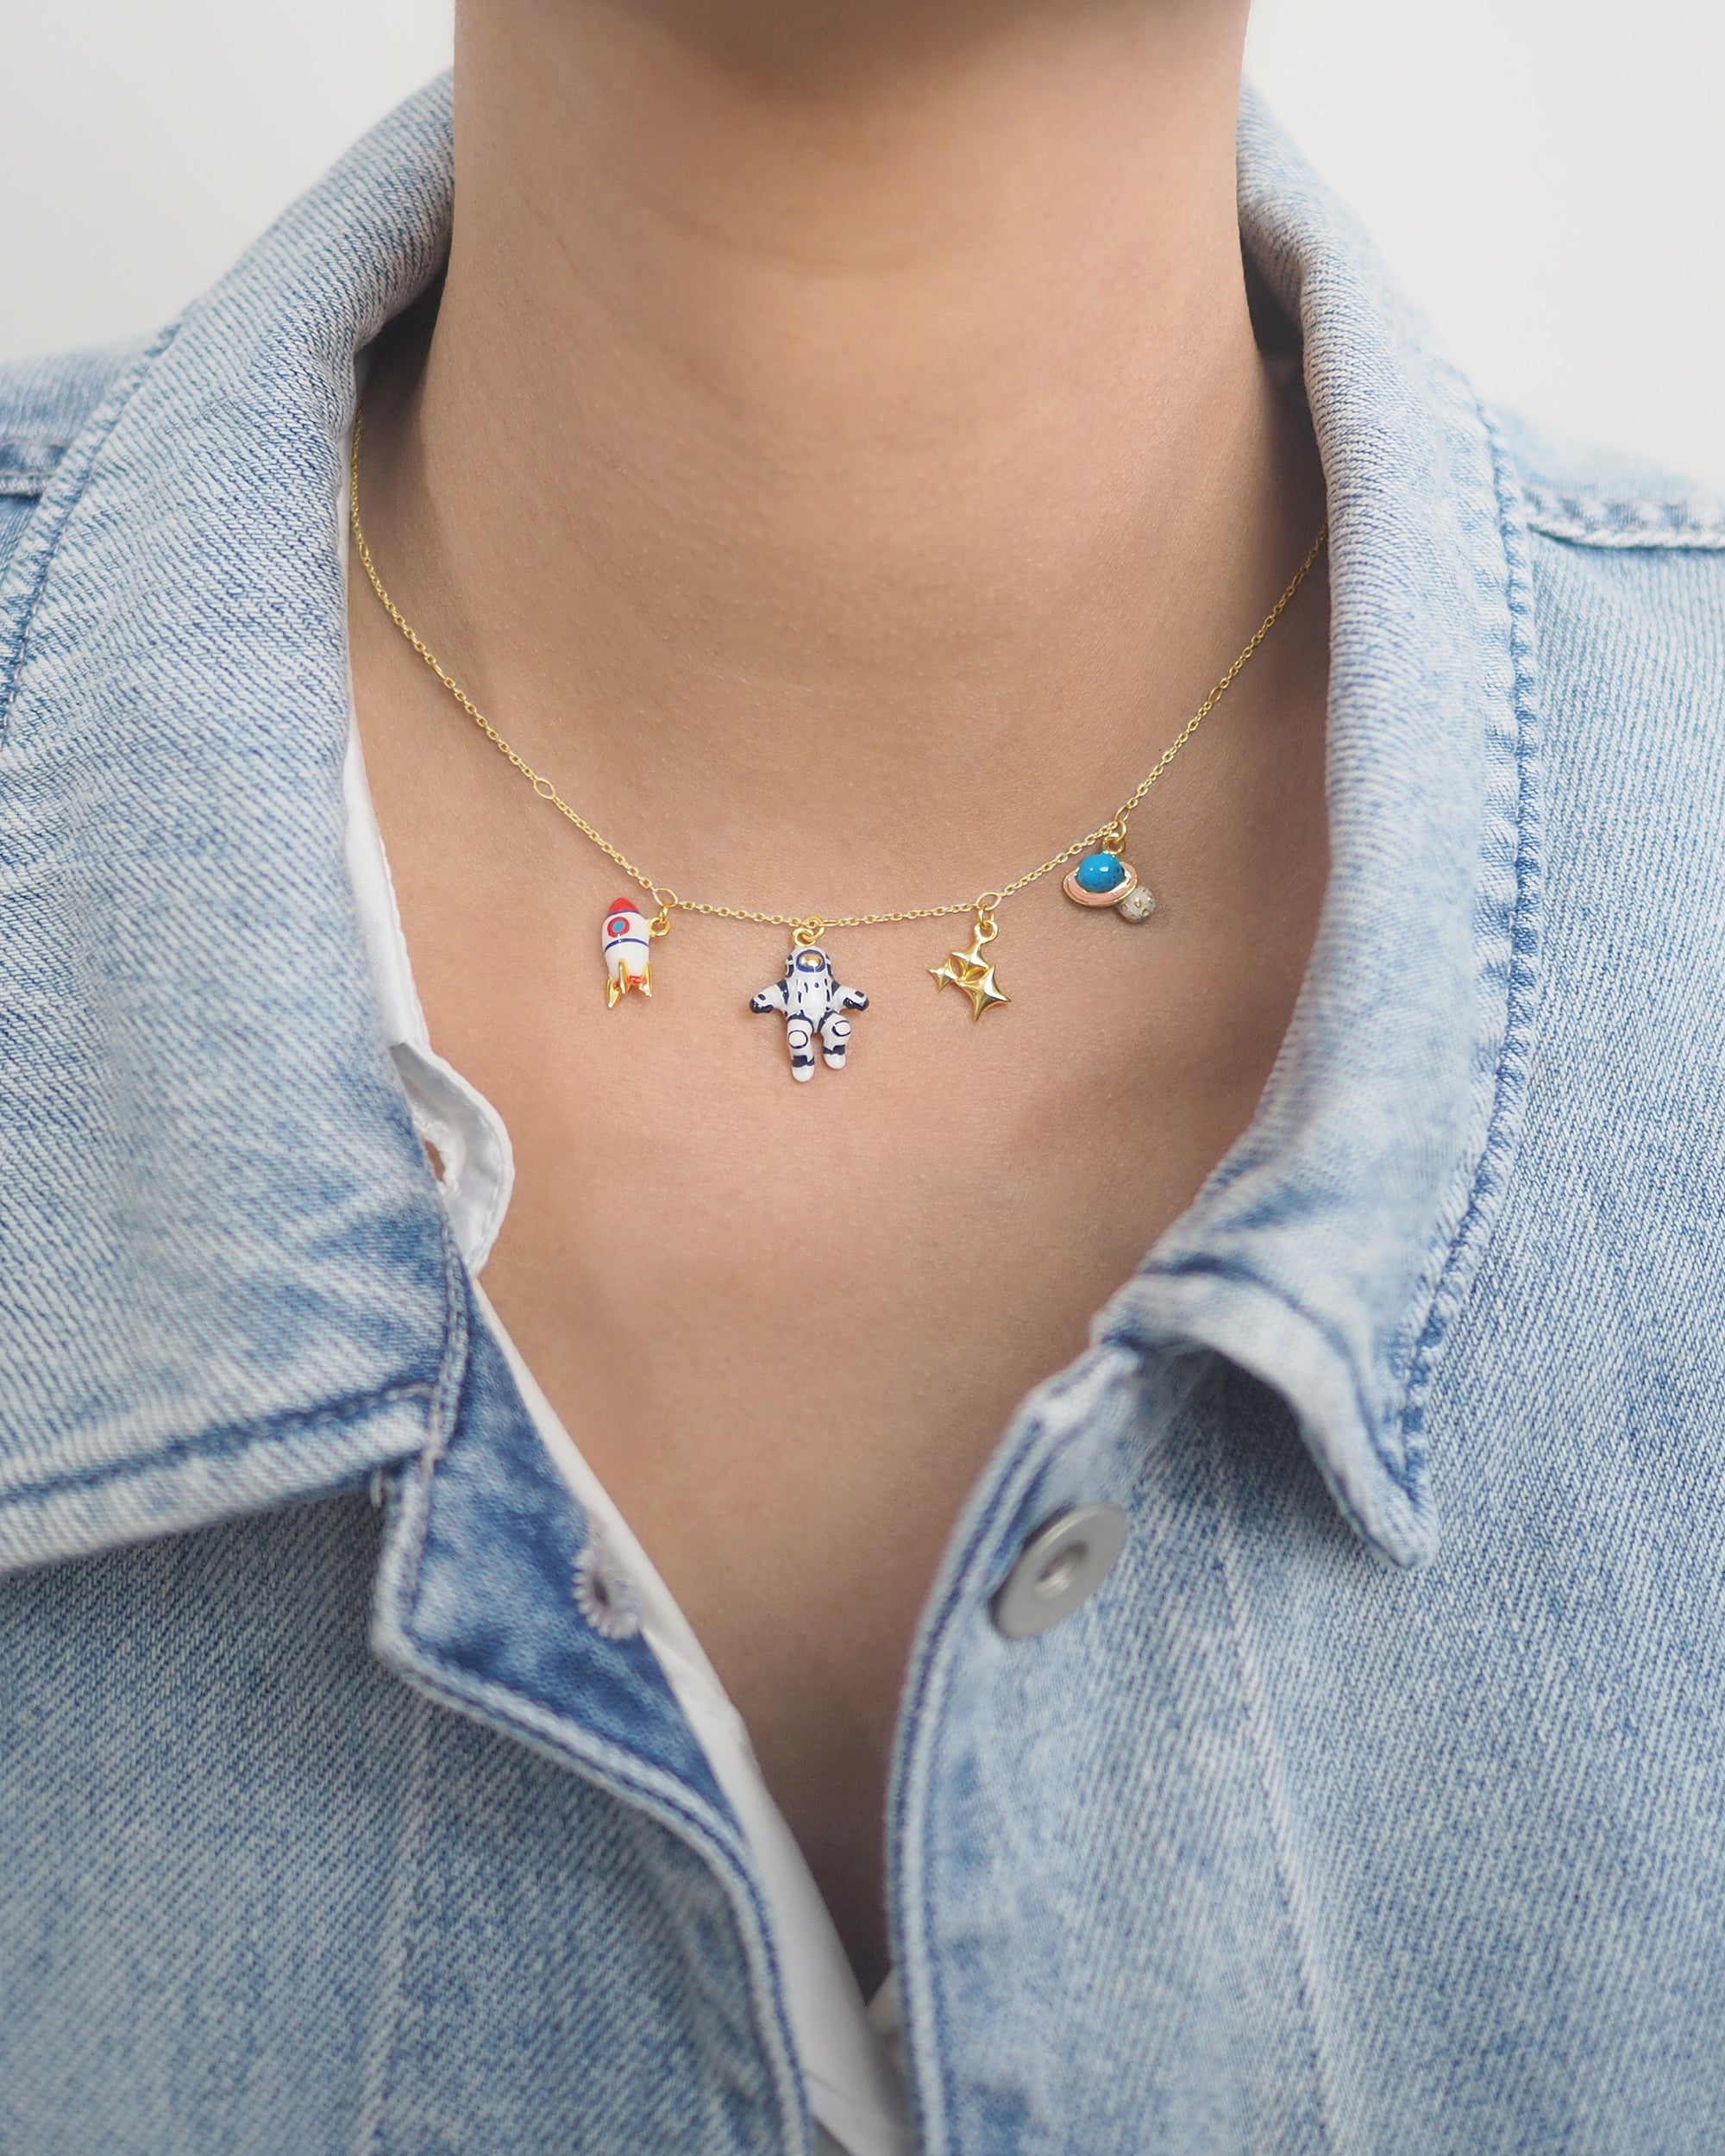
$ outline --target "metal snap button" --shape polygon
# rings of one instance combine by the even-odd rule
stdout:
[[[1057,1516],[1030,1537],[991,1606],[995,1626],[1005,1637],[1016,1639],[1034,1637],[1063,1620],[1086,1601],[1112,1570],[1124,1547],[1127,1526],[1125,1514],[1113,1506],[1091,1504],[1076,1507]]]

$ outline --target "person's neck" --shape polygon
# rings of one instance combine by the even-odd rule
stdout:
[[[455,222],[448,275],[423,370],[382,368],[367,412],[366,491],[370,532],[398,599],[523,749],[671,881],[750,903],[900,904],[990,878],[1101,820],[1239,645],[1303,551],[1319,509],[1305,437],[1266,383],[1248,317],[1234,204],[1233,132],[1245,7],[1233,0],[464,0],[457,35]]]

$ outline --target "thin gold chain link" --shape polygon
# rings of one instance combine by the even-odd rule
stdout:
[[[735,921],[821,931],[938,918],[967,912],[991,915],[1000,903],[1101,844],[1124,845],[1128,820],[1227,692],[1283,613],[1315,565],[1327,542],[1329,529],[1325,522],[1300,567],[1245,647],[1145,777],[1111,818],[1038,866],[1002,885],[963,900],[870,912],[825,915],[758,909],[684,897],[656,880],[598,830],[511,745],[454,678],[398,608],[380,577],[364,532],[360,507],[361,414],[355,414],[349,469],[349,517],[354,547],[373,590],[395,627],[458,705],[536,793],[655,901],[660,933],[675,911]]]

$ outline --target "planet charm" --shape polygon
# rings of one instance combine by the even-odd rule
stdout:
[[[1075,904],[1089,907],[1116,906],[1138,887],[1136,869],[1113,850],[1102,849],[1086,855],[1062,881],[1064,893]]]

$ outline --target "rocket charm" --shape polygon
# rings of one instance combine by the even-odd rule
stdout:
[[[607,1008],[613,1008],[632,988],[650,998],[649,924],[631,899],[623,896],[613,902],[602,924],[602,948],[607,971],[605,991]]]

